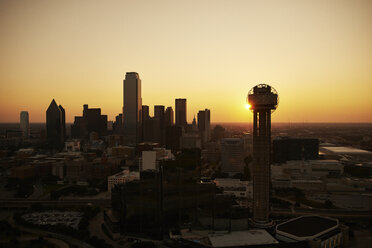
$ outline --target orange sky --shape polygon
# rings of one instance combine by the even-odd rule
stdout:
[[[31,122],[45,122],[45,111],[53,98],[66,109],[67,122],[73,121],[73,117],[82,113],[82,105],[86,103],[93,107],[100,107],[110,120],[122,110],[122,81],[127,71],[137,71],[142,79],[142,92],[143,104],[174,106],[174,98],[187,98],[188,122],[199,109],[210,108],[212,122],[241,122],[251,120],[252,116],[244,107],[246,93],[257,83],[269,83],[279,92],[280,102],[278,109],[273,116],[273,122],[372,122],[372,0],[323,0],[301,1],[296,0],[266,1],[232,0],[106,1],[83,0],[43,1],[38,0],[28,1],[0,0],[0,122],[19,122],[19,111],[28,110]]]

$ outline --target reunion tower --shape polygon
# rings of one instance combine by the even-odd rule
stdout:
[[[272,226],[272,222],[269,218],[269,204],[270,170],[271,125],[271,113],[274,112],[278,105],[278,92],[272,87],[265,84],[260,84],[253,87],[248,94],[247,100],[250,105],[253,112],[253,174],[253,216],[252,223],[254,226],[263,228]]]

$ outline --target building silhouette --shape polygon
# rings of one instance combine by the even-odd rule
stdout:
[[[142,105],[142,111],[141,109],[142,113],[142,121],[146,119],[150,118],[149,110],[149,106],[145,105]]]
[[[284,163],[290,160],[313,160],[318,159],[319,147],[319,139],[311,138],[300,138],[282,137],[278,137],[273,140],[273,163]]]
[[[161,125],[161,119],[160,119],[156,117],[149,117],[143,121],[143,140],[144,142],[148,142],[161,143],[162,132]]]
[[[29,138],[29,115],[27,111],[21,111],[20,114],[20,128],[23,134],[23,137],[27,139]]]
[[[159,129],[160,141],[158,141],[162,144],[166,143],[165,142],[165,107],[162,105],[155,105],[154,108],[154,118],[155,118],[159,119],[160,123],[160,131]]]
[[[254,119],[253,124],[253,190],[254,188],[253,197],[253,217],[252,221],[254,226],[261,227],[267,227],[272,225],[272,221],[270,221],[269,216],[270,167],[271,135],[271,113],[276,109],[278,102],[278,96],[276,91],[270,86],[265,84],[261,84],[254,87],[251,90],[248,95],[248,101],[253,111],[253,115]]]
[[[115,121],[113,125],[113,130],[115,134],[122,134],[123,126],[123,122],[122,124],[123,119],[123,115],[121,114],[120,114],[115,117]]]
[[[65,109],[60,105],[59,104],[59,108],[60,110],[62,115],[61,119],[62,123],[62,135],[64,141],[66,138],[66,127],[65,122],[66,124],[65,117]]]
[[[83,106],[83,116],[76,116],[74,122],[74,123],[71,127],[71,136],[77,138],[87,138],[90,133],[94,132],[98,134],[100,136],[106,134],[107,130],[107,115],[101,115],[101,109],[99,108],[89,108],[87,103]]]
[[[210,141],[211,136],[210,125],[210,111],[209,109],[205,109],[198,112],[197,119],[198,119],[197,123],[199,132],[200,132],[200,136],[202,141],[202,146],[204,147],[206,143]]]
[[[180,150],[180,141],[182,134],[182,128],[181,126],[173,125],[175,126],[170,126],[166,127],[166,135],[165,144],[167,149],[171,149],[172,151],[176,151]]]
[[[124,81],[124,89],[123,96],[124,94],[123,107],[123,132],[126,144],[131,145],[136,145],[140,141],[140,137],[142,124],[142,109],[141,86],[141,80],[137,72],[127,72]]]
[[[164,117],[165,107],[162,105],[155,105],[154,108],[154,117],[161,119],[163,121],[164,121]]]
[[[56,103],[54,99],[53,99],[46,112],[46,119],[47,139],[47,143],[49,148],[56,149],[62,149],[65,138],[64,134],[65,132],[65,112],[61,105],[60,104],[60,108]]]
[[[167,107],[165,111],[164,118],[164,123],[165,127],[171,126],[174,125],[174,113],[172,107]]]
[[[178,126],[186,126],[187,124],[187,112],[186,99],[175,99],[175,119],[176,117],[175,124]]]

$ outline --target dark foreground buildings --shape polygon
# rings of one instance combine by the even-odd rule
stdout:
[[[308,160],[313,160],[318,159],[319,143],[319,139],[309,138],[297,138],[283,137],[279,137],[273,140],[273,163],[284,163],[290,160],[299,160],[303,159]]]
[[[65,139],[66,134],[65,131],[65,112],[64,108],[60,105],[58,106],[55,101],[54,99],[53,99],[46,112],[46,121],[47,141],[48,147],[52,149],[61,149],[63,146]]]
[[[151,170],[141,171],[140,177],[140,181],[134,181],[119,185],[116,185],[112,192],[112,205],[113,211],[120,223],[120,231],[128,233],[142,233],[157,239],[162,239],[167,230],[179,224],[191,221],[195,221],[198,217],[198,211],[204,210],[210,214],[213,209],[221,208],[225,211],[231,207],[231,199],[227,196],[222,196],[216,199],[216,186],[213,184],[204,184],[197,180],[194,173],[194,168],[186,168],[176,161],[167,161],[162,164],[158,170]]]

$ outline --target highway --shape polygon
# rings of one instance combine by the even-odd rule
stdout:
[[[325,216],[339,218],[357,218],[368,219],[372,219],[372,212],[370,211],[343,211],[331,209],[327,210],[321,209],[294,209],[290,210],[284,209],[275,209],[270,212],[270,213],[274,215],[282,215],[293,216],[312,215]]]
[[[110,207],[111,205],[111,201],[106,199],[78,199],[74,200],[70,199],[66,200],[54,200],[32,199],[25,199],[10,198],[6,199],[0,199],[0,208],[25,208],[29,207],[34,204],[47,205],[85,205],[90,204],[99,206],[104,207]]]

